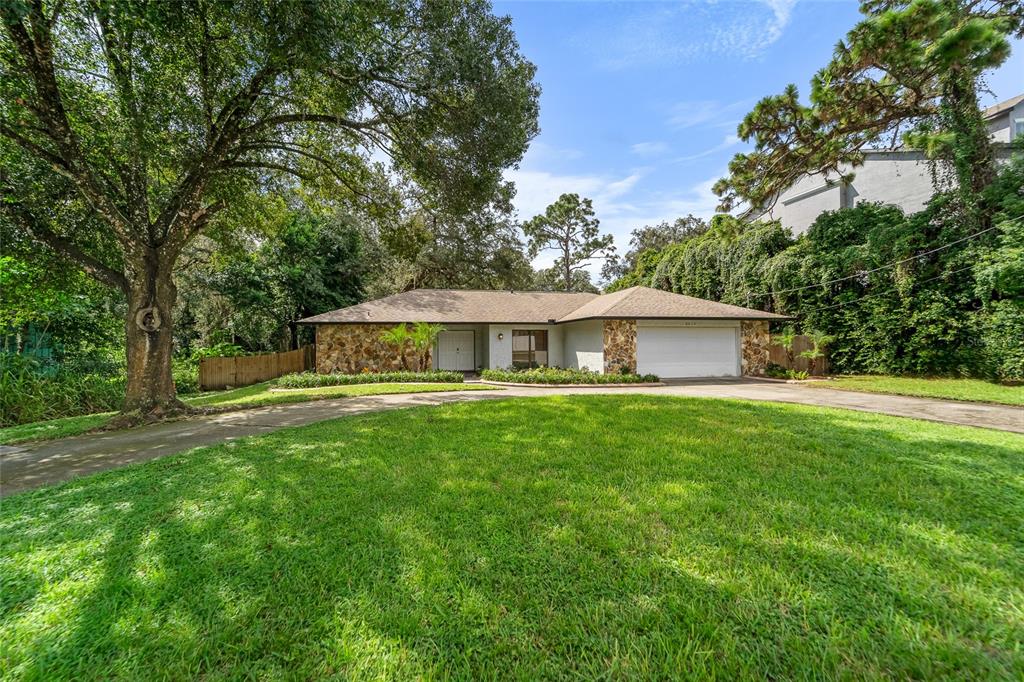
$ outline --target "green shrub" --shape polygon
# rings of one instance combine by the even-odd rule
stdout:
[[[210,357],[231,357],[246,356],[251,354],[236,344],[226,342],[223,342],[207,347],[198,348],[193,351],[190,359],[197,364],[200,359]]]
[[[658,377],[652,374],[642,375],[626,373],[617,373],[603,374],[583,369],[564,369],[552,367],[541,367],[530,369],[508,369],[502,370],[486,369],[481,372],[483,380],[513,383],[544,384],[607,384],[630,383],[654,383],[659,381]]]
[[[37,421],[120,409],[124,398],[126,378],[123,365],[114,362],[103,368],[94,362],[86,364],[72,363],[57,365],[44,365],[36,359],[22,355],[5,353],[0,355],[0,428]]]
[[[198,371],[198,363],[185,359],[174,359],[172,362],[172,372],[176,390],[179,395],[186,395],[199,392]]]
[[[277,386],[284,388],[313,388],[330,386],[375,383],[398,383],[413,382],[420,383],[424,382],[433,383],[460,383],[464,381],[464,373],[454,371],[434,371],[420,372],[397,371],[393,372],[349,374],[336,373],[322,374],[311,372],[298,373],[283,376],[277,379]]]

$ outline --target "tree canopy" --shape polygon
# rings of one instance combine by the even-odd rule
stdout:
[[[553,203],[546,208],[545,213],[534,217],[521,226],[527,238],[530,253],[533,258],[543,250],[554,250],[559,254],[550,274],[558,273],[562,291],[572,291],[585,283],[578,274],[594,258],[610,258],[614,254],[613,235],[599,233],[600,222],[595,216],[591,199],[568,193],[562,195]],[[586,285],[591,280],[586,276]]]
[[[983,73],[1003,63],[1011,52],[1008,37],[1024,35],[1024,5],[1015,0],[865,0],[860,7],[865,16],[836,47],[832,60],[812,78],[808,105],[801,102],[796,85],[789,85],[782,94],[763,98],[737,129],[742,140],[755,142],[754,152],[737,154],[729,164],[729,176],[714,185],[724,211],[744,203],[755,209],[769,208],[785,190],[806,173],[849,179],[851,169],[863,163],[865,148],[901,144],[924,150],[930,158],[945,162],[953,171],[963,207],[971,210],[980,191],[995,176],[991,146],[977,101]]]
[[[536,131],[538,88],[533,82],[534,66],[521,56],[508,19],[495,17],[484,0],[409,2],[331,0],[233,3],[11,0],[0,5],[0,151],[4,219],[46,247],[70,259],[98,280],[122,290],[129,302],[125,322],[128,362],[127,408],[145,411],[177,405],[170,370],[175,263],[190,242],[254,193],[270,191],[299,178],[307,187],[355,210],[377,216],[394,209],[381,202],[398,194],[457,215],[484,206],[503,187],[503,170],[518,162]]]
[[[615,256],[608,259],[602,269],[602,278],[609,282],[623,277],[635,269],[642,254],[650,250],[659,251],[672,244],[681,242],[689,238],[703,233],[709,229],[708,222],[691,214],[670,222],[664,221],[655,225],[648,225],[632,230],[628,250],[624,256]]]

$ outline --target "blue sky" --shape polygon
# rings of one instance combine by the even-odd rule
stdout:
[[[540,212],[562,192],[576,192],[592,199],[603,230],[614,234],[620,251],[626,251],[630,229],[692,213],[710,217],[716,202],[709,188],[724,172],[731,156],[745,147],[735,138],[736,125],[760,97],[778,92],[789,83],[796,83],[803,94],[812,75],[829,60],[835,43],[858,21],[857,3],[843,0],[721,0],[669,2],[495,2],[495,13],[511,16],[523,52],[538,68],[537,78],[542,88],[540,115],[541,134],[536,138],[519,169],[508,174],[517,184],[516,206],[523,220]],[[1011,60],[988,79],[995,96],[985,97],[986,106],[1024,91],[1024,45],[1017,41]],[[553,258],[542,254],[534,264],[547,267]]]

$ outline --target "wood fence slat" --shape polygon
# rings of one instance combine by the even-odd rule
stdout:
[[[306,346],[293,351],[247,356],[204,358],[200,360],[199,375],[200,389],[205,390],[222,389],[228,387],[240,387],[269,380],[283,375],[312,369],[314,363],[315,351],[312,346]]]
[[[790,362],[787,352],[781,345],[772,343],[769,347],[769,362],[776,364],[784,368],[807,372],[814,375],[824,375],[829,373],[830,367],[827,349],[824,357],[817,360],[815,368],[812,372],[809,359],[800,357],[800,352],[813,349],[813,344],[807,335],[797,335],[794,340],[792,353],[794,362]]]

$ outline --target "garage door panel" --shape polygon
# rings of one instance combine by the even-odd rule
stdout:
[[[661,326],[657,327],[639,327],[637,338],[638,372],[655,374],[664,378],[738,376],[738,348],[736,327],[684,327]]]

